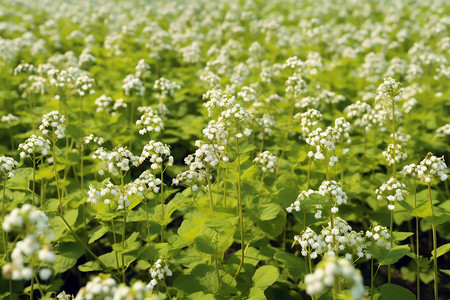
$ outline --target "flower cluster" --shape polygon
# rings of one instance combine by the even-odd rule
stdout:
[[[402,183],[392,176],[388,181],[382,184],[380,188],[375,190],[376,195],[378,200],[389,200],[388,210],[395,210],[395,201],[403,201],[405,197],[408,193],[406,189],[406,185]]]
[[[138,62],[138,63],[135,68],[136,72],[135,71],[135,76],[141,79],[148,77],[151,73],[151,69],[150,65],[146,63],[144,59],[140,59]]]
[[[302,205],[302,201],[309,198],[312,194],[316,194],[317,192],[311,189],[310,189],[306,191],[303,191],[298,195],[296,200],[288,207],[286,209],[287,212],[290,213],[294,210],[298,212],[299,211],[300,211]]]
[[[14,176],[13,169],[18,166],[18,162],[13,159],[13,158],[5,156],[1,156],[0,159],[0,172],[6,177],[12,177]]]
[[[450,136],[450,124],[446,124],[440,127],[436,130],[436,134],[439,138],[440,137]],[[2,120],[3,122],[3,117]]]
[[[337,205],[346,204],[348,199],[347,195],[345,193],[337,182],[333,180],[330,181],[325,181],[319,186],[318,193],[319,194],[327,200],[329,200],[333,201],[333,207],[331,208],[331,212],[335,215],[338,211]]]
[[[154,87],[159,93],[156,97],[160,99],[165,99],[169,96],[173,96],[175,89],[179,89],[182,87],[181,86],[163,77],[161,77],[161,78],[155,81]]]
[[[13,280],[30,280],[33,275],[33,262],[38,261],[40,262],[41,267],[38,271],[39,277],[43,280],[48,280],[53,272],[46,265],[53,263],[56,259],[56,255],[52,252],[50,242],[53,240],[54,236],[47,224],[49,219],[44,213],[36,209],[31,204],[25,204],[20,208],[15,208],[10,214],[5,217],[2,227],[5,232],[10,232],[14,231],[25,234],[25,238],[17,242],[11,254],[11,262],[2,267],[2,271],[4,276]]]
[[[155,170],[158,169],[164,170],[162,165],[164,161],[167,161],[167,166],[172,166],[174,160],[171,154],[169,146],[157,141],[151,140],[144,147],[141,155],[139,159],[139,163],[142,164],[148,158],[151,163],[151,169]]]
[[[221,160],[226,162],[230,159],[225,155],[225,146],[220,146],[216,144],[207,144],[197,139],[195,146],[199,148],[194,153],[189,155],[185,158],[185,162],[190,168],[192,170],[208,168],[208,166],[215,167],[218,165]]]
[[[350,294],[355,299],[361,299],[365,291],[363,279],[360,271],[355,268],[349,260],[341,258],[331,257],[327,257],[318,264],[314,272],[305,276],[306,292],[310,295],[318,295],[328,288],[333,288],[336,279],[342,277],[347,282],[350,287]]]
[[[152,278],[150,282],[146,285],[148,289],[153,290],[156,286],[158,284],[158,280],[162,280],[166,277],[168,277],[172,276],[172,273],[166,264],[163,268],[162,264],[162,260],[158,259],[149,271],[150,274]]]
[[[308,153],[308,157],[313,157],[317,160],[325,160],[328,155],[329,157],[329,163],[332,163],[333,166],[338,157],[329,154],[334,151],[335,151],[336,147],[333,141],[333,128],[329,126],[324,130],[320,127],[314,130],[310,133],[306,139],[306,143],[310,145],[315,151],[311,149]]]
[[[40,136],[33,135],[29,138],[23,143],[19,144],[18,150],[21,158],[29,157],[34,156],[41,154],[45,156],[46,155],[51,151],[51,141]]]
[[[99,171],[99,174],[103,175],[104,171],[102,170],[106,170],[114,176],[118,176],[122,173],[126,172],[130,169],[130,165],[135,167],[139,165],[139,157],[133,155],[133,153],[123,146],[115,147],[111,152],[107,152],[104,148],[101,147],[96,150],[92,156],[93,159],[99,159],[102,163],[101,168],[103,169]]]
[[[135,95],[140,96],[144,95],[145,89],[145,87],[143,83],[139,78],[132,74],[128,74],[123,81],[123,83],[122,87],[126,96],[130,96]]]
[[[243,122],[248,119],[253,119],[253,117],[248,111],[243,108],[238,104],[236,104],[232,107],[222,112],[217,122],[218,123],[224,122],[229,129],[233,125],[237,125],[235,136],[237,139],[241,138],[245,135],[246,136],[250,136],[253,131],[246,126],[243,130],[238,126],[245,123]]]
[[[286,82],[286,94],[295,99],[299,99],[303,93],[304,94],[307,90],[307,87],[306,83],[300,73],[294,73],[293,76],[289,77]]]
[[[376,223],[373,223],[370,229],[366,231],[365,235],[366,235],[367,239],[373,243],[376,246],[382,247],[388,250],[391,248],[389,229],[387,227],[379,225],[375,222]]]
[[[156,132],[160,132],[160,131],[165,128],[163,126],[163,122],[160,116],[154,111],[150,109],[146,109],[148,110],[141,116],[139,120],[136,121],[136,125],[140,128],[141,128],[138,133],[142,135],[146,133]]]
[[[39,127],[39,130],[43,133],[41,134],[46,135],[50,132],[51,132],[59,139],[61,139],[65,137],[65,133],[64,133],[66,128],[65,121],[65,116],[60,114],[58,111],[53,111],[49,113],[42,116],[42,123]]]
[[[398,82],[396,82],[393,78],[387,77],[389,78],[384,78],[384,79],[383,83],[379,86],[377,90],[377,94],[375,98],[375,101],[380,102],[385,108],[389,108],[393,106],[392,105],[401,100],[400,94],[402,91]]]
[[[238,94],[237,94],[243,101],[248,102],[256,102],[257,100],[257,95],[256,91],[252,88],[250,87],[244,86]]]
[[[274,173],[277,166],[278,166],[278,162],[277,157],[268,151],[264,151],[264,152],[258,154],[256,158],[253,161],[253,163],[262,165],[262,171],[263,173],[267,172]]]
[[[395,150],[394,151],[394,146],[393,144],[389,144],[387,150],[383,151],[382,154],[383,155],[388,166],[390,166],[394,165],[394,163],[398,164],[399,163],[407,158],[407,154],[403,152],[403,149],[400,144],[396,144],[395,146]]]
[[[100,201],[107,205],[117,202],[123,203],[125,199],[123,199],[123,193],[119,187],[108,180],[104,180],[100,188],[96,188],[92,183],[89,187],[87,203],[94,205],[98,204]]]
[[[192,188],[193,192],[194,191],[198,190],[198,185],[203,186],[207,181],[206,177],[207,175],[206,171],[201,169],[189,169],[189,170],[181,172],[182,173],[177,174],[176,178],[173,179],[172,182],[173,185],[178,185],[182,183],[183,183],[187,186],[193,187]]]
[[[262,128],[263,128],[263,131],[258,134],[257,138],[261,140],[265,137],[269,137],[272,136],[273,132],[272,128],[276,126],[276,121],[271,116],[267,114],[263,114],[261,118],[256,118],[255,120],[258,125]]]
[[[1,122],[7,123],[9,125],[14,122],[19,120],[19,118],[10,113],[9,114],[1,117]]]
[[[332,227],[331,221],[328,222],[328,226],[323,228],[319,235],[308,226],[301,234],[294,237],[294,245],[298,243],[302,248],[301,254],[306,257],[309,253],[311,258],[314,259],[320,256],[335,256],[342,255],[349,259],[353,259],[354,257],[361,258],[368,255],[366,249],[365,238],[363,232],[357,232],[353,231],[351,226],[344,220],[338,217],[335,217]]]
[[[363,117],[368,114],[370,112],[371,108],[370,104],[367,103],[360,100],[357,100],[356,102],[350,105],[345,108],[345,112],[347,113],[347,118],[351,119],[355,118],[354,124],[360,127],[364,127],[368,125],[367,118]]]
[[[157,178],[152,174],[150,170],[145,170],[139,177],[133,181],[125,185],[125,190],[128,195],[132,195],[137,194],[144,198],[144,192],[150,190],[154,193],[159,193],[162,182],[161,179]]]
[[[224,92],[220,89],[211,89],[206,92],[203,96],[203,100],[209,99],[208,101],[203,104],[203,106],[207,108],[209,117],[213,115],[214,111],[218,110],[220,114],[223,110],[225,110],[230,108],[234,105],[235,101],[235,97],[228,93]]]
[[[417,167],[417,175],[420,180],[424,182],[429,183],[435,178],[439,180],[443,181],[447,180],[448,176],[446,173],[448,172],[447,166],[444,160],[444,157],[437,157],[429,153],[427,155],[420,163]]]
[[[94,94],[95,92],[94,87],[95,83],[94,79],[90,77],[86,74],[82,74],[76,79],[75,84],[76,90],[78,94],[82,97],[88,95]]]
[[[101,137],[94,136],[94,134],[90,134],[89,136],[84,137],[83,141],[84,141],[85,145],[86,144],[94,143],[98,145],[101,145],[105,143],[105,140]]]
[[[319,110],[313,109],[308,109],[306,112],[297,114],[293,117],[296,119],[300,119],[300,124],[302,135],[303,137],[307,137],[311,132],[312,131],[318,128],[319,123],[322,119],[323,117]]]

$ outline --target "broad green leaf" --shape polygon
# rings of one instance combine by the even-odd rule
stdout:
[[[393,232],[393,237],[394,241],[402,241],[409,237],[413,235],[415,233],[409,232]]]
[[[378,259],[380,265],[388,265],[396,263],[399,260],[404,256],[410,252],[410,249],[408,245],[400,245],[402,246],[397,246],[389,250],[387,250],[383,247],[371,246],[368,247],[374,258]]]
[[[414,209],[411,213],[412,216],[423,218],[430,217],[432,216],[432,210],[430,205],[429,202],[425,201],[424,201]]]
[[[254,287],[264,290],[271,285],[278,279],[279,273],[278,269],[274,266],[270,265],[264,265],[257,269],[252,278],[252,281],[254,285]]]
[[[380,287],[381,295],[383,296],[383,300],[412,300],[416,299],[415,295],[412,292],[405,288],[401,286],[395,284],[391,284],[387,283],[388,284],[385,284]]]
[[[90,244],[94,242],[100,238],[109,231],[109,229],[106,225],[102,224],[89,231],[89,235],[90,237],[88,243]]]
[[[293,279],[298,279],[302,277],[307,272],[306,267],[304,260],[290,253],[283,251],[277,251],[274,256],[273,258],[284,264],[288,270],[288,272],[295,278]]]
[[[436,253],[437,257],[441,257],[439,256],[446,254],[449,250],[450,252],[450,243],[448,243],[441,246],[436,249]],[[432,249],[431,254],[431,260],[435,259],[434,255],[434,251]]]
[[[260,219],[264,221],[273,220],[278,214],[280,210],[280,206],[279,205],[274,203],[271,203],[260,209]]]

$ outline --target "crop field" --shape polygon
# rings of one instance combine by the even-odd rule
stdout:
[[[450,196],[447,164],[450,153],[450,2],[446,0],[176,0],[168,1],[134,0],[0,0],[0,168],[1,230],[0,242],[0,299],[119,300],[305,299],[438,300],[450,299]]]

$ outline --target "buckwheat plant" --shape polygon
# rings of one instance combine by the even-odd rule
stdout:
[[[389,144],[387,148],[387,150],[383,151],[382,154],[385,159],[387,165],[390,166],[395,166],[399,164],[402,161],[406,160],[408,156],[403,150],[402,146],[400,144],[396,144],[395,147],[395,152],[394,149],[394,144]]]
[[[155,177],[155,175],[151,173],[151,170],[145,170],[138,178],[131,182],[125,185],[124,189],[128,196],[136,195],[136,194],[144,198],[145,207],[146,213],[146,221],[148,240],[149,245],[150,243],[150,228],[148,208],[148,193],[152,192],[155,194],[159,193],[162,183],[161,179]]]
[[[428,186],[428,192],[429,200],[431,211],[431,215],[433,218],[435,217],[431,193],[431,184],[440,181],[446,181],[448,177],[448,169],[443,157],[435,157],[432,153],[428,153],[427,155],[420,163],[416,168],[412,167],[407,169],[407,171],[412,171],[409,173],[416,174],[420,181],[425,182]],[[439,299],[438,298],[438,281],[437,258],[437,242],[436,227],[434,223],[435,222],[431,222],[433,238],[433,250],[434,282],[434,296],[435,300]]]
[[[153,170],[159,170],[160,174],[160,179],[162,183],[166,168],[173,165],[174,159],[170,152],[170,148],[168,145],[152,140],[145,145],[141,155],[139,159],[139,164],[141,164],[148,159],[151,163],[150,168]],[[164,218],[164,184],[161,184],[161,241],[163,241],[164,233],[164,224],[163,226]]]
[[[30,158],[33,164],[33,169],[32,203],[34,203],[35,197],[35,184],[36,164],[43,156],[47,156],[51,150],[51,142],[47,139],[40,136],[33,135],[29,138],[23,143],[19,144],[18,150],[20,154],[21,160],[27,157]],[[43,202],[42,196],[41,198],[40,204],[42,207]]]
[[[3,277],[15,280],[31,280],[31,286],[30,297],[34,292],[34,285],[36,281],[39,284],[38,276],[41,280],[47,281],[52,275],[51,265],[56,259],[56,255],[52,252],[50,243],[54,238],[53,232],[49,228],[47,224],[49,220],[46,215],[29,204],[25,204],[20,208],[15,208],[10,214],[6,216],[2,225],[3,231],[8,232],[17,232],[17,239],[24,238],[16,242],[15,246],[11,254],[11,262],[6,263],[2,268]]]
[[[93,159],[97,159],[101,161],[101,169],[99,172],[100,175],[104,175],[104,171],[108,171],[112,175],[116,177],[123,177],[124,174],[129,171],[131,166],[137,167],[139,164],[139,157],[134,155],[127,147],[119,146],[114,148],[111,152],[107,152],[105,148],[101,147],[96,150],[92,156]]]
[[[333,298],[336,299],[339,289],[339,283],[341,280],[350,287],[350,295],[355,299],[362,299],[365,289],[362,275],[360,271],[353,267],[353,266],[349,260],[343,258],[327,257],[318,264],[314,272],[305,276],[306,291],[309,295],[314,296],[319,295],[327,289],[335,287],[332,292],[333,294]]]
[[[176,83],[169,80],[163,77],[162,77],[154,82],[154,89],[158,92],[156,96],[159,100],[160,102],[164,102],[169,96],[173,96],[175,91],[175,89],[179,89],[182,87]]]
[[[144,95],[145,89],[145,87],[143,83],[139,78],[132,74],[128,74],[123,81],[123,83],[122,87],[125,95],[129,97],[133,96],[134,95],[140,96]]]
[[[257,138],[261,140],[260,151],[261,153],[262,151],[264,146],[264,142],[266,138],[267,137],[271,137],[273,134],[273,128],[275,127],[276,123],[275,119],[271,116],[268,114],[263,114],[260,118],[256,118],[255,120],[262,130],[257,134]]]
[[[300,119],[300,124],[302,136],[300,137],[305,138],[312,132],[312,131],[318,128],[323,118],[323,115],[318,110],[310,108],[306,112],[302,113],[299,113],[294,116],[295,119]]]

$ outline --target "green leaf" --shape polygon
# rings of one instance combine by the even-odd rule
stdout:
[[[450,251],[450,243],[448,243],[446,244],[441,246],[436,249],[436,253],[437,257],[443,255],[449,251]],[[431,260],[435,259],[434,255],[434,251],[431,251],[431,256],[432,254]]]
[[[429,203],[426,201],[424,201],[414,209],[411,213],[412,216],[423,218],[430,217],[434,214],[433,213]]]
[[[86,135],[83,129],[79,126],[75,125],[71,125],[69,124],[66,128],[66,132],[68,137],[70,137],[76,140],[80,140],[84,137],[86,136]]]
[[[400,245],[402,246],[397,246],[391,249],[392,250],[387,250],[383,247],[371,246],[367,247],[372,254],[374,258],[378,259],[380,265],[388,265],[396,263],[399,260],[408,253],[410,252],[410,249],[408,245]]]
[[[413,235],[415,233],[409,232],[393,232],[393,237],[394,241],[402,241],[409,237]]]
[[[276,218],[280,210],[280,206],[279,205],[274,203],[271,203],[260,209],[260,219],[264,221],[272,220]]]
[[[90,244],[94,242],[100,238],[109,231],[109,228],[106,226],[102,224],[91,230],[90,229],[89,234],[90,238],[88,242]]]
[[[277,280],[279,276],[279,272],[277,267],[270,265],[264,265],[257,269],[254,274],[252,278],[253,284],[254,282],[254,287],[264,290],[271,285]]]
[[[307,272],[306,267],[304,260],[290,253],[283,251],[277,251],[274,256],[274,260],[275,259],[284,264],[288,270],[288,272],[295,278],[293,279],[298,279],[302,277]]]
[[[405,288],[401,286],[394,284],[390,284],[388,283],[381,286],[380,289],[383,300],[412,300],[416,299],[415,295],[412,292]]]

